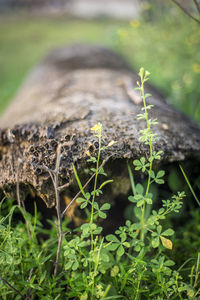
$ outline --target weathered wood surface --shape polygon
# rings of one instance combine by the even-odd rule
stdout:
[[[147,154],[147,147],[138,142],[139,131],[145,127],[145,123],[136,119],[142,107],[139,94],[133,90],[136,85],[137,76],[128,66],[121,57],[106,49],[96,46],[77,45],[66,48],[54,50],[33,70],[16,97],[0,120],[0,188],[5,194],[13,196],[16,192],[16,185],[19,181],[21,193],[30,193],[30,189],[44,200],[49,207],[54,206],[54,189],[48,172],[40,166],[46,166],[52,170],[55,166],[57,145],[61,144],[60,184],[64,184],[72,180],[72,162],[74,162],[79,170],[85,163],[87,150],[95,149],[96,143],[90,128],[99,121],[103,123],[103,143],[107,144],[111,140],[117,141],[116,145],[103,153],[104,159],[112,155],[111,160],[135,158]],[[146,86],[146,92],[153,94],[149,101],[154,107],[150,113],[151,118],[158,118],[159,124],[154,129],[159,138],[154,144],[154,148],[164,150],[162,161],[180,161],[192,156],[195,160],[200,158],[200,127],[188,118],[166,103],[165,99],[150,86]]]

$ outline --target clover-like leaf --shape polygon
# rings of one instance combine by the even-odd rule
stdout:
[[[144,188],[143,185],[138,183],[135,188],[136,188],[136,190],[137,194],[141,194],[141,196],[144,192]]]
[[[81,197],[78,197],[76,200],[77,203],[81,203],[86,201],[86,199]]]
[[[161,170],[157,173],[156,178],[160,178],[164,176],[165,175],[165,171],[163,170]]]
[[[172,241],[162,236],[160,236],[161,241],[163,246],[168,249],[171,250],[172,250],[173,246],[172,242],[170,242]]]
[[[130,244],[129,243],[125,241],[126,236],[121,237],[121,242],[115,235],[111,234],[107,236],[106,235],[106,240],[112,243],[107,245],[109,246],[106,247],[106,248],[111,251],[113,251],[117,249],[117,254],[118,256],[122,256],[124,253],[125,252],[124,247],[128,248],[129,246],[130,248]]]
[[[86,208],[89,202],[91,196],[90,193],[86,192],[88,193],[85,193],[85,198],[82,197],[78,197],[76,200],[77,203],[82,203],[80,207],[82,209]]]
[[[96,212],[98,215],[100,217],[104,219],[107,217],[106,213],[102,211],[107,210],[109,210],[111,205],[108,203],[104,203],[99,209],[99,206],[97,202],[93,202],[95,203],[93,205],[96,210]]]
[[[118,238],[114,235],[112,234],[110,234],[106,236],[106,240],[109,241],[113,242],[118,243],[120,242]]]
[[[136,196],[130,196],[128,197],[129,201],[133,202],[134,203],[135,203],[143,199],[143,196],[139,194],[134,195]]]
[[[170,266],[176,265],[175,264],[175,262],[171,260],[168,260],[164,262],[164,265],[169,267]]]
[[[109,210],[111,206],[109,203],[104,203],[101,207],[100,209],[103,210]]]
[[[98,160],[94,157],[90,156],[90,158],[86,161],[89,162],[96,163],[97,161]]]
[[[140,200],[137,202],[137,207],[141,207],[143,204],[144,206],[145,200],[144,198]]]
[[[164,184],[164,180],[163,179],[159,179],[155,178],[155,182],[158,184]]]
[[[82,209],[86,208],[87,204],[88,204],[86,200],[85,202],[81,204],[80,208]]]
[[[120,245],[117,251],[117,255],[120,256],[122,256],[124,253],[125,252],[123,247],[124,246]]]
[[[146,169],[149,165],[149,163],[146,163],[146,161],[145,157],[141,157],[140,160],[134,160],[133,163],[135,167],[135,170],[138,170],[142,169],[142,172],[145,172]]]
[[[157,227],[157,233],[160,234],[161,234],[162,228],[161,224],[160,226],[159,224]]]
[[[159,241],[159,237],[156,237],[156,238],[152,240],[152,246],[153,248],[157,248],[159,246],[160,242]]]
[[[170,229],[168,229],[163,232],[162,231],[162,235],[166,236],[170,236],[174,234],[174,230],[169,228]]]
[[[106,213],[105,213],[101,211],[99,211],[98,214],[100,218],[105,219],[106,219],[107,216]]]

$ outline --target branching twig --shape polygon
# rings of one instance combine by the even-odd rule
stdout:
[[[195,17],[186,10],[177,0],[170,0],[173,2],[188,16],[198,23],[199,24],[200,24],[200,20]],[[197,2],[198,12],[200,9],[198,4]],[[196,6],[196,1],[194,0],[195,4]]]
[[[66,212],[69,208],[80,195],[81,193],[81,192],[80,190],[67,206],[64,210],[61,215],[61,218],[63,218]],[[94,173],[88,180],[83,187],[84,190],[95,176],[96,174]],[[98,171],[101,169],[110,158],[112,155],[110,156],[102,162],[102,163],[98,169]],[[64,187],[62,186],[61,186],[60,189]]]
[[[59,187],[58,188],[59,191],[61,191],[67,188],[68,186],[69,188],[70,182],[67,183]]]
[[[23,298],[21,299],[25,299],[25,297],[14,287],[10,284],[7,280],[0,276],[0,280],[2,280],[4,282],[13,290],[19,295]]]
[[[32,165],[41,169],[49,173],[49,177],[50,176],[54,187],[55,193],[56,209],[58,224],[57,230],[58,238],[58,244],[56,258],[54,272],[54,276],[56,277],[57,275],[61,249],[63,236],[62,225],[62,220],[60,204],[60,190],[58,184],[59,176],[59,172],[61,157],[61,144],[59,144],[57,148],[56,155],[56,162],[55,169],[53,170],[44,165],[32,164]]]
[[[197,9],[200,15],[200,4],[196,1],[198,0],[193,0]]]
[[[17,169],[16,176],[16,183],[17,181],[16,186],[16,192],[17,198],[18,206],[21,207],[20,195],[19,186],[19,173],[21,164],[19,160],[18,161]]]
[[[60,199],[60,191],[64,190],[65,188],[69,186],[69,182],[61,186],[58,185],[59,177],[59,172],[61,157],[61,145],[58,145],[57,150],[56,161],[56,165],[54,170],[50,169],[47,167],[43,165],[38,165],[36,164],[35,166],[40,168],[48,172],[51,178],[54,188],[55,192],[56,208],[58,223],[58,246],[57,250],[55,266],[54,271],[54,275],[56,278],[58,271],[58,266],[59,262],[62,243],[63,238],[62,223],[62,219],[69,208],[78,197],[80,195],[81,191],[80,190],[74,198],[73,198],[69,204],[61,214]],[[90,182],[94,177],[96,173],[94,173],[85,184],[83,187],[85,189]],[[110,157],[114,155],[110,155],[107,159],[104,160],[98,169],[99,170],[101,169],[110,158]]]
[[[59,144],[57,148],[57,157],[56,161],[55,172],[53,175],[54,179],[53,182],[55,190],[56,202],[56,207],[58,222],[58,245],[56,257],[56,258],[54,273],[55,278],[57,275],[59,259],[60,259],[60,254],[62,243],[63,236],[62,225],[62,221],[60,205],[60,194],[58,188],[58,176],[60,164],[61,156],[61,145]]]
[[[26,296],[26,300],[31,300],[31,296],[30,295],[32,288],[30,287],[27,292]],[[27,282],[31,282],[30,281],[32,277],[32,274],[34,269],[32,268],[30,271],[29,276]]]
[[[49,168],[44,165],[42,165],[35,163],[27,163],[26,161],[26,163],[31,165],[36,168],[38,168],[47,172],[55,173],[55,170],[53,170]]]

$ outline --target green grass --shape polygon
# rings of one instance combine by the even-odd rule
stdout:
[[[160,19],[154,22],[133,22],[119,31],[120,41],[120,47],[123,52],[132,63],[137,70],[142,66],[151,72],[151,83],[164,93],[170,102],[178,108],[196,120],[200,121],[200,89],[199,85],[200,77],[200,53],[199,49],[200,41],[200,26],[183,14],[176,7],[170,11]]]
[[[112,36],[123,23],[99,20],[95,21],[73,20],[65,18],[57,18],[47,19],[37,18],[37,19],[25,17],[9,16],[11,17],[4,17],[0,22],[0,104],[0,113],[4,110],[8,102],[12,98],[30,69],[51,49],[60,45],[64,45],[77,42],[88,43],[98,43],[110,46],[112,42]]]
[[[111,184],[113,180],[104,180],[107,176],[101,163],[101,154],[108,148],[112,147],[114,140],[106,144],[102,137],[102,124],[98,123],[91,129],[98,143],[98,147],[95,156],[89,156],[86,162],[90,168],[89,180],[83,185],[74,165],[73,169],[79,191],[71,201],[71,205],[75,200],[80,204],[80,211],[86,212],[82,226],[72,229],[67,218],[62,219],[58,183],[60,161],[58,158],[54,170],[49,170],[55,190],[57,220],[47,220],[51,227],[50,229],[45,228],[40,221],[41,214],[37,212],[37,206],[34,202],[34,216],[25,211],[22,202],[18,199],[19,205],[8,199],[0,200],[0,287],[2,299],[57,299],[91,300],[102,299],[126,299],[135,300],[146,299],[190,300],[199,299],[200,292],[199,281],[200,272],[199,233],[199,226],[200,210],[195,210],[189,220],[187,215],[185,225],[177,227],[176,222],[170,222],[172,216],[182,214],[183,203],[186,196],[184,192],[179,192],[165,200],[159,201],[159,208],[154,207],[154,197],[151,189],[152,185],[163,185],[165,181],[165,171],[154,169],[154,161],[160,159],[161,151],[152,151],[152,144],[157,134],[152,135],[151,126],[153,121],[149,119],[148,111],[150,107],[145,104],[149,94],[145,94],[144,84],[148,79],[149,74],[142,67],[139,74],[141,83],[138,82],[138,89],[142,92],[143,106],[142,114],[138,114],[138,119],[146,119],[146,130],[140,131],[140,142],[144,142],[149,148],[149,157],[142,157],[138,160],[133,161],[134,167],[128,166],[132,191],[127,194],[130,204],[129,208],[130,214],[113,234],[101,235],[106,217],[111,225],[113,222],[112,215],[108,214],[111,207],[104,197],[104,185]],[[60,157],[62,145],[57,148],[57,156]],[[144,175],[139,179],[136,175],[138,171]],[[47,215],[43,214],[43,222]],[[107,199],[112,199],[111,193]]]
[[[153,21],[146,21],[142,19],[138,22],[133,21],[132,23],[102,19],[89,21],[79,20],[73,20],[66,17],[56,18],[35,18],[24,15],[12,15],[1,17],[0,27],[0,114],[4,109],[17,90],[31,68],[51,49],[55,47],[76,42],[91,43],[101,44],[112,48],[124,54],[134,68],[138,69],[142,66],[151,72],[151,83],[166,95],[168,101],[187,114],[198,121],[200,121],[200,53],[199,49],[200,39],[200,34],[199,25],[179,11],[175,6],[171,5],[167,9],[165,14]]]
[[[0,259],[0,280],[2,299],[22,299],[22,296],[34,295],[42,299],[61,299],[65,297],[84,300],[91,299],[198,299],[200,291],[199,286],[200,267],[199,238],[199,226],[200,214],[198,209],[193,209],[188,219],[188,210],[182,226],[177,227],[173,218],[164,217],[170,212],[177,213],[182,205],[183,193],[178,193],[164,202],[158,211],[146,209],[153,204],[153,195],[148,192],[151,181],[159,184],[163,183],[164,172],[152,173],[151,159],[143,158],[134,161],[135,170],[141,169],[149,179],[146,187],[145,181],[135,185],[132,172],[129,166],[133,195],[128,198],[132,205],[132,220],[128,221],[113,234],[108,235],[105,239],[100,236],[101,227],[94,222],[99,218],[105,219],[110,203],[104,203],[101,207],[95,200],[100,194],[103,184],[97,189],[97,175],[100,175],[99,164],[99,158],[90,158],[90,162],[96,163],[94,189],[85,193],[76,172],[75,174],[83,195],[79,200],[82,209],[91,206],[91,211],[87,209],[88,222],[73,230],[68,227],[68,220],[63,221],[63,231],[58,234],[63,237],[58,272],[55,277],[56,254],[59,246],[56,224],[51,220],[51,230],[46,230],[40,223],[36,207],[34,217],[9,201],[0,202],[0,240],[1,244]],[[199,44],[200,40],[199,27],[189,19],[173,10],[174,18],[169,16],[155,22],[132,22],[131,26],[127,23],[105,20],[88,21],[60,19],[22,18],[18,16],[3,18],[0,23],[0,112],[4,109],[31,68],[53,47],[74,42],[101,43],[124,53],[135,68],[142,65],[152,73],[151,82],[166,94],[175,105],[196,119],[200,120],[199,111],[200,89],[199,84],[200,62]],[[16,216],[17,211],[21,212],[26,224],[19,221],[19,212]],[[151,153],[151,136],[144,136],[148,139]],[[171,237],[175,230],[175,238]],[[44,239],[45,234],[48,239]]]

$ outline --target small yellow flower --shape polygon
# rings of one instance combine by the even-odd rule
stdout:
[[[136,28],[140,26],[140,22],[135,20],[131,20],[130,23],[131,27]]]
[[[103,290],[101,289],[103,288],[101,284],[99,284],[95,287],[99,290]]]
[[[93,131],[95,131],[100,132],[102,128],[102,124],[99,122],[98,124],[94,125],[95,126],[90,129]]]
[[[195,63],[195,64],[192,65],[192,68],[194,72],[200,74],[200,64]]]
[[[150,74],[150,72],[149,71],[145,71],[145,76],[149,76]]]
[[[141,78],[143,78],[144,74],[145,71],[143,67],[141,67],[138,74],[140,77]]]

